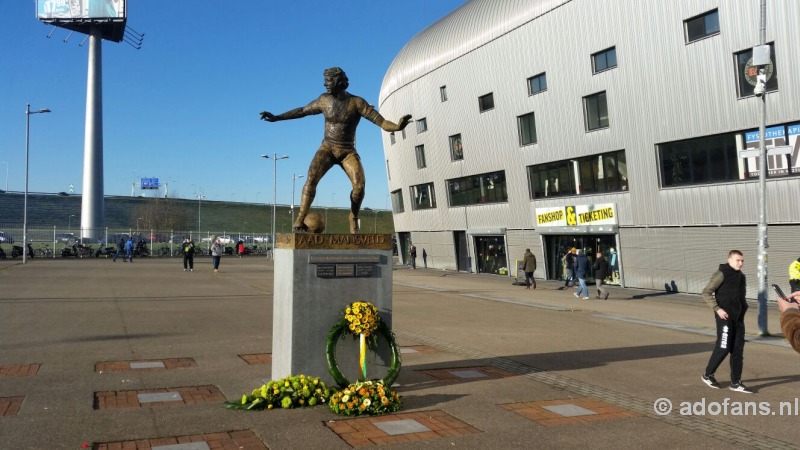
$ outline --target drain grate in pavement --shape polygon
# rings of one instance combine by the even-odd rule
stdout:
[[[425,354],[440,353],[440,351],[433,347],[425,345],[416,345],[412,346],[400,346],[400,354],[414,354],[418,353]]]
[[[94,392],[94,410],[161,406],[182,404],[187,405],[191,404],[221,402],[226,399],[216,386],[201,386],[178,387],[161,389],[149,389],[125,391],[114,391]]]
[[[592,398],[587,397],[574,399],[551,400],[505,404],[499,406],[544,426],[554,426],[575,423],[583,423],[597,421],[615,420],[641,416],[641,414],[627,410],[621,407]]]
[[[0,365],[0,377],[23,377],[35,375],[38,371],[41,365],[37,363],[35,364],[22,364],[4,365]]]
[[[266,364],[272,364],[272,353],[259,353],[257,354],[243,354],[238,356],[246,362],[251,365]]]
[[[16,416],[20,410],[24,400],[24,396],[18,396],[14,397],[0,397],[0,417],[9,416]]]
[[[218,449],[261,450],[269,449],[251,430],[240,430],[196,435],[123,441],[99,443],[94,443],[93,450],[129,449],[134,450],[195,450]]]
[[[195,367],[199,366],[193,358],[171,358],[167,359],[128,360],[116,361],[105,361],[96,363],[95,367],[95,371],[100,373],[129,371],[133,370],[138,371],[147,371],[168,370]]]
[[[441,381],[452,381],[456,382],[461,381],[485,379],[495,379],[519,376],[517,374],[490,366],[477,366],[473,367],[469,367],[449,368],[437,369],[419,370],[417,371],[428,375]]]
[[[383,416],[329,421],[324,424],[353,448],[390,444],[402,442],[425,441],[446,437],[470,435],[480,433],[481,431],[441,410],[392,414]]]

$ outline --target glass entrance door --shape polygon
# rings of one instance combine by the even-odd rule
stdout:
[[[606,284],[620,284],[619,255],[616,248],[616,240],[615,235],[544,235],[546,258],[546,268],[549,279],[564,280],[566,275],[566,268],[563,258],[569,249],[583,249],[592,264],[596,258],[596,253],[601,252],[609,264],[612,275],[605,280]],[[593,282],[593,273],[591,273],[588,281]]]
[[[487,273],[504,275],[508,275],[508,262],[506,254],[505,241],[504,236],[476,236],[475,241],[476,265],[478,273]]]

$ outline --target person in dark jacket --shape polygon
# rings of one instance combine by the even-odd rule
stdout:
[[[589,274],[590,264],[588,258],[582,249],[578,249],[575,261],[575,275],[578,280],[579,287],[577,291],[574,295],[579,298],[581,297],[581,293],[583,293],[583,299],[589,299],[588,288],[586,284],[586,280]]]
[[[601,252],[597,252],[595,261],[593,265],[594,274],[597,290],[597,294],[596,298],[605,300],[608,299],[609,293],[603,285],[604,281],[610,274],[610,268],[608,263]]]
[[[123,262],[126,258],[124,253],[125,251],[125,242],[126,242],[124,237],[121,237],[119,242],[117,251],[114,256],[111,262],[115,262],[118,256],[122,255],[123,257]]]
[[[746,393],[753,393],[742,382],[741,378],[743,367],[743,353],[745,341],[745,326],[744,317],[748,307],[746,300],[746,277],[741,271],[743,264],[743,254],[737,250],[731,250],[728,255],[727,264],[720,264],[719,270],[715,272],[702,292],[702,296],[705,301],[715,312],[717,335],[715,346],[701,380],[707,385],[716,389],[721,388],[714,376],[716,370],[725,358],[730,354],[731,390]]]
[[[574,285],[574,275],[575,255],[576,249],[572,248],[567,250],[567,251],[563,258],[565,273],[565,282],[564,287],[570,287]]]
[[[195,250],[193,242],[190,238],[186,238],[182,243],[183,263],[184,271],[193,271],[193,258]]]

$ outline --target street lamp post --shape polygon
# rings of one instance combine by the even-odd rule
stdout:
[[[71,218],[75,216],[74,214],[72,215],[70,215],[68,219],[68,231],[71,231]]]
[[[295,186],[295,180],[304,177],[304,175],[301,175],[293,174],[292,179],[292,189],[291,210],[291,217],[292,227],[294,223],[294,214]]]
[[[273,162],[273,179],[274,183],[273,190],[273,203],[272,226],[272,241],[273,257],[274,259],[275,239],[276,215],[276,204],[277,182],[277,161],[281,159],[286,159],[290,158],[286,155],[280,156],[279,158],[275,152],[273,156],[266,154],[259,155],[263,158],[269,159],[272,158]]]
[[[197,235],[200,236],[201,222],[201,200],[207,197],[201,194],[197,194],[198,204],[198,226]]]
[[[30,126],[30,114],[46,113],[50,113],[51,110],[44,108],[34,111],[30,111],[30,104],[26,104],[26,132],[25,169],[25,178],[24,201],[23,235],[23,265],[27,262],[27,250],[24,248],[27,244],[28,240],[27,231],[27,208],[28,186],[29,164],[29,148]]]
[[[375,217],[374,224],[374,233],[377,234],[377,221],[378,211],[376,210],[374,210]]]
[[[143,219],[144,218],[141,217],[137,218],[137,224],[136,229],[138,235],[139,229],[139,221]]]

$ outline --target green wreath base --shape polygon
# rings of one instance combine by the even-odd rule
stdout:
[[[329,330],[326,348],[326,356],[329,372],[337,384],[343,388],[348,386],[352,383],[340,372],[336,358],[336,345],[341,337],[349,331],[347,319],[342,319]],[[400,351],[395,339],[394,335],[385,322],[381,320],[378,325],[377,333],[384,337],[391,347],[392,357],[392,361],[390,367],[386,376],[381,379],[385,386],[391,386],[395,381],[399,375],[401,367],[401,362]]]

